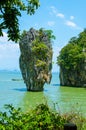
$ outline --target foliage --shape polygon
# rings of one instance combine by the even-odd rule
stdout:
[[[32,54],[34,58],[35,63],[36,62],[35,66],[36,64],[36,67],[40,67],[43,68],[47,67],[47,62],[50,58],[51,56],[52,58],[52,49],[51,40],[55,38],[55,36],[51,34],[54,33],[50,30],[45,30],[41,28],[38,32],[38,36],[36,38],[32,43]]]
[[[55,35],[54,37],[53,32],[52,30],[46,30],[42,28],[41,27],[38,31],[37,29],[37,37],[36,35],[35,39],[33,39],[31,47],[31,54],[34,60],[35,66],[37,67],[41,67],[42,70],[44,68],[47,67],[48,64],[47,63],[50,58],[51,56],[52,58],[52,47],[51,40],[55,39]],[[23,39],[25,35],[27,35],[28,32],[24,30],[22,34],[21,35],[21,39]]]
[[[42,67],[42,68],[46,66],[47,66],[47,60],[49,56],[48,52],[49,54],[49,48],[46,46],[48,45],[46,45],[42,42],[40,42],[36,40],[35,40],[32,45],[32,53],[34,60],[36,68],[37,67]]]
[[[48,38],[48,40],[53,40],[54,39],[55,41],[56,38],[54,34],[53,36],[53,31],[51,30],[46,30],[42,28],[40,28],[39,30],[39,34],[40,40],[43,36],[47,36]]]
[[[31,15],[34,14],[36,9],[40,6],[39,4],[39,0],[28,0],[28,2],[27,4],[27,0],[25,0],[25,2],[22,1],[24,0],[0,0],[0,21],[1,19],[0,28],[0,36],[3,36],[3,29],[7,29],[7,33],[9,38],[10,41],[10,39],[16,42],[17,42],[20,36],[19,31],[19,24],[18,17],[22,16],[21,15],[21,12],[24,11],[28,12],[26,13]]]
[[[72,111],[69,113],[63,114],[65,115],[60,115],[60,114],[54,111],[50,110],[48,106],[44,104],[39,104],[36,108],[26,113],[22,112],[20,108],[16,109],[11,105],[7,105],[5,106],[7,110],[6,111],[8,110],[8,112],[0,112],[0,130],[63,130],[64,125],[65,123],[69,123],[71,122],[77,125],[78,129],[79,130],[85,130],[86,128],[86,119],[82,117],[79,113]]]
[[[78,38],[74,37],[70,39],[69,43],[64,47],[62,49],[60,52],[60,54],[57,59],[57,62],[61,67],[66,69],[67,70],[71,70],[71,67],[73,71],[74,70],[78,69],[78,66],[83,63],[84,63],[85,59],[85,55],[83,51],[83,49],[86,49],[86,30],[84,30],[84,31],[80,33]]]
[[[57,113],[53,113],[52,110],[51,112],[47,105],[41,104],[39,105],[33,110],[27,113],[22,113],[20,108],[16,109],[11,105],[7,105],[8,111],[9,109],[9,114],[8,114],[5,112],[0,112],[0,130],[34,130],[32,129],[37,130],[62,130],[63,126],[66,121],[66,120]]]
[[[65,123],[69,123],[71,122],[77,125],[78,130],[85,130],[86,126],[86,119],[82,117],[79,113],[72,111],[69,113],[63,114],[65,115],[60,115],[60,114],[54,111],[50,110],[48,106],[44,104],[39,104],[35,109],[31,110],[30,111],[26,113],[22,112],[20,108],[16,109],[11,105],[7,105],[5,106],[7,110],[6,111],[8,112],[0,112],[0,130],[63,130],[64,125]]]
[[[46,45],[43,43],[36,40],[35,40],[32,45],[32,51],[34,55],[38,56],[41,61],[44,57],[45,60],[46,56],[48,49],[47,45]]]
[[[53,55],[52,46],[52,39],[54,39],[54,35],[53,35],[51,30],[46,30],[42,28],[38,30],[33,29],[35,28],[30,28],[30,30],[29,31],[25,31],[25,29],[21,35],[20,42],[19,42],[21,54],[20,56],[20,60],[19,60],[21,72],[25,83],[28,89],[26,90],[33,91],[43,91],[44,84],[46,83],[50,83],[52,75],[51,73],[52,67],[52,53]]]

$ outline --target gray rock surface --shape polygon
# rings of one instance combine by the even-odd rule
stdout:
[[[26,83],[27,91],[43,91],[44,84],[46,83],[50,83],[52,75],[51,73],[52,67],[52,49],[51,42],[47,35],[47,34],[42,35],[42,37],[39,37],[39,31],[32,28],[27,32],[26,32],[22,38],[21,39],[19,44],[20,46],[20,52],[21,52],[19,61],[20,67],[20,68],[25,85]],[[33,55],[32,48],[32,44],[33,42],[38,36],[42,42],[48,47],[49,51],[47,51],[47,60],[43,59],[45,58],[43,57],[42,61],[46,63],[44,68],[43,68],[40,66],[36,66],[36,60],[34,60],[38,57],[35,55]],[[38,55],[42,55],[40,49],[40,54]]]
[[[82,87],[86,87],[86,49],[83,53],[83,50],[82,52],[84,55],[84,60],[83,58],[82,63],[80,62],[81,63],[77,63],[77,68],[75,69],[74,70],[72,65],[70,70],[67,70],[64,66],[60,66],[60,84],[63,86],[67,86]]]

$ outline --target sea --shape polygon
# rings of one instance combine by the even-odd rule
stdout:
[[[75,111],[85,116],[86,118],[86,88],[70,87],[71,86],[66,87],[60,86],[59,73],[59,72],[52,73],[52,79],[50,84],[45,84],[44,87],[44,91],[42,92],[27,92],[26,86],[23,81],[21,73],[18,71],[8,71],[2,70],[4,71],[0,71],[0,111],[5,111],[5,105],[8,104],[12,104],[15,108],[19,108],[19,107],[25,112],[31,110],[29,109],[34,109],[38,104],[45,103],[50,107],[50,109],[57,111],[62,114],[65,113],[72,112],[70,111]]]

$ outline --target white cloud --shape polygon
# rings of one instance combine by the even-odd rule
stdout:
[[[57,11],[56,7],[54,6],[49,7],[51,8],[51,10],[50,14],[51,14],[57,17],[62,18],[64,24],[70,27],[81,31],[84,30],[74,22],[71,20],[74,20],[75,17],[72,15],[69,17],[69,20],[64,17],[66,16],[62,13]],[[53,26],[55,22],[54,23],[52,22],[48,22],[49,27],[50,26]],[[66,23],[64,23],[64,22],[65,22]]]
[[[8,70],[14,70],[15,69],[19,70],[19,57],[20,53],[19,48],[19,44],[13,44],[15,43],[11,44],[13,43],[7,43],[9,44],[5,43],[4,44],[0,44],[0,70],[3,69],[8,69],[6,70],[10,69]]]
[[[74,16],[70,16],[70,20],[73,20],[74,18]]]
[[[52,9],[52,13],[57,14],[57,11],[55,7],[53,6],[49,7]]]
[[[4,43],[2,44],[7,43],[14,43],[10,40],[9,42],[8,40],[7,33],[3,32],[3,36],[0,37],[0,43]]]
[[[3,36],[0,37],[0,43],[4,43],[8,41],[7,35],[4,31],[3,33]]]
[[[57,17],[64,18],[64,14],[60,13],[57,13],[56,17],[57,15]]]
[[[19,44],[17,44],[11,41],[12,40],[8,41],[8,39],[7,35],[4,31],[3,33],[3,37],[0,37],[0,70],[5,69],[9,70],[7,69],[11,70],[18,69],[19,71],[19,57],[20,53],[19,48]]]
[[[48,21],[47,25],[48,23],[48,26],[54,26],[55,24],[55,22],[53,21]]]
[[[71,27],[76,28],[77,26],[74,22],[67,20],[65,23],[66,25]]]
[[[75,23],[71,21],[67,20],[65,23],[65,25],[69,26],[69,27],[82,31],[84,30]]]
[[[57,17],[61,18],[65,18],[64,14],[57,11],[57,9],[53,6],[50,7],[52,12],[49,14],[53,14],[52,13]]]

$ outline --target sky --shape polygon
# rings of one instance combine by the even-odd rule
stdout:
[[[20,19],[19,17],[19,23],[20,31],[27,30],[27,31],[32,27],[36,29],[45,28],[43,29],[48,29],[52,30],[56,38],[56,40],[54,40],[52,44],[53,48],[53,62],[54,62],[52,71],[55,72],[59,71],[59,68],[56,63],[57,57],[58,56],[61,49],[63,47],[67,44],[71,37],[78,36],[78,34],[86,28],[86,0],[40,0],[40,6],[36,11],[34,15],[30,16],[29,16],[24,12],[22,12],[22,15]],[[19,70],[19,58],[20,54],[19,45],[11,41],[8,41],[7,35],[5,30],[3,30],[4,36],[2,37],[0,37],[0,70]]]

